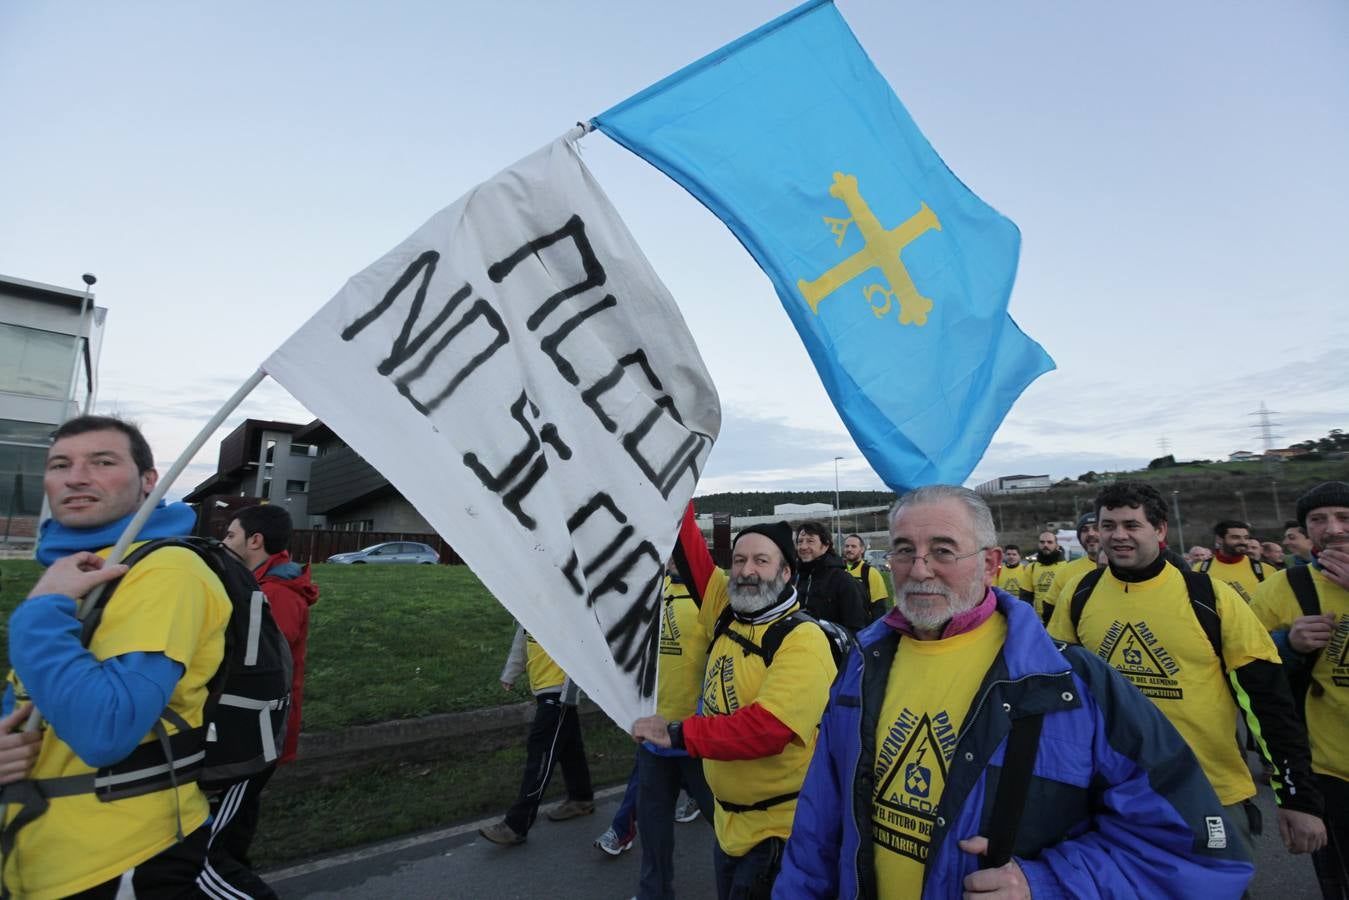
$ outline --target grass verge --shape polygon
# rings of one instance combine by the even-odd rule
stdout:
[[[252,855],[256,868],[264,870],[347,848],[502,813],[516,797],[525,763],[526,728],[521,729],[519,747],[460,757],[431,764],[392,764],[301,789],[285,789],[283,785],[270,786],[263,795],[262,812]],[[611,724],[585,729],[584,738],[594,787],[626,781],[633,765],[634,747],[631,738]],[[565,796],[561,771],[555,771],[544,805]],[[597,836],[608,824],[596,821]]]

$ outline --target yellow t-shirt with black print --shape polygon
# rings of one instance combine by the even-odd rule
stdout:
[[[935,815],[963,720],[983,679],[1006,640],[1007,620],[997,613],[970,632],[941,640],[925,641],[909,637],[901,639],[890,671],[876,731],[875,790],[872,814],[875,870],[880,897],[920,897]]]
[[[526,632],[526,671],[529,679],[531,692],[536,694],[562,686],[567,679],[566,674],[536,640],[532,635]]]
[[[1168,564],[1154,578],[1130,584],[1119,580],[1107,568],[1085,606],[1077,628],[1073,628],[1069,602],[1058,604],[1048,628],[1052,638],[1080,644],[1096,653],[1130,681],[1161,710],[1191,748],[1223,805],[1241,802],[1256,793],[1244,756],[1235,739],[1238,711],[1213,647],[1193,611],[1182,572]],[[1268,634],[1240,596],[1225,583],[1213,579],[1217,613],[1221,621],[1223,652],[1228,672],[1255,660],[1280,663],[1278,652]]]
[[[686,585],[674,581],[667,576],[665,580],[658,663],[658,689],[657,714],[669,721],[681,720],[695,713],[705,671],[709,639],[699,620],[699,611]]]
[[[1317,594],[1321,613],[1333,615],[1335,619],[1330,643],[1320,653],[1312,670],[1312,679],[1323,690],[1319,695],[1308,690],[1305,705],[1305,717],[1311,746],[1313,771],[1349,782],[1349,591],[1330,581],[1316,567],[1309,567]],[[1287,580],[1288,574],[1285,570],[1269,574],[1257,590],[1250,609],[1269,631],[1287,630],[1303,613]]]
[[[15,896],[33,900],[64,897],[92,888],[157,855],[176,842],[179,821],[186,836],[204,824],[209,813],[206,797],[194,781],[169,789],[104,803],[92,793],[53,798],[47,811],[18,831],[13,851],[4,857],[4,883]],[[225,630],[232,606],[219,580],[192,550],[165,547],[152,553],[129,570],[107,604],[88,649],[101,661],[133,652],[161,653],[185,667],[170,697],[169,707],[194,728],[202,724],[208,683],[223,659]],[[41,779],[86,775],[94,771],[44,722],[44,737],[30,778]],[[17,703],[28,696],[11,670]],[[18,805],[9,805],[7,821],[18,813]],[[148,733],[142,743],[157,738]]]
[[[770,665],[725,635],[718,638],[708,657],[702,694],[703,716],[727,715],[756,702],[795,734],[781,754],[748,760],[703,760],[704,771],[711,793],[719,800],[746,806],[771,798],[800,791],[815,746],[819,725],[836,670],[827,639],[818,627],[800,623],[787,634]],[[788,838],[797,804],[794,798],[762,810],[732,813],[717,803],[714,816],[715,833],[723,852],[740,857],[768,837]],[[704,615],[712,605],[725,606],[725,575],[714,573],[703,608]],[[730,629],[758,646],[771,623],[752,625],[733,620]],[[721,600],[707,602],[719,593]]]
[[[1034,608],[1043,621],[1045,616],[1045,604],[1056,575],[1065,567],[1070,564],[1064,560],[1050,565],[1042,564],[1037,561],[1030,564],[1028,575],[1028,582],[1023,582],[1023,590],[1034,590]]]
[[[1019,598],[1019,594],[1023,587],[1023,578],[1027,577],[1029,564],[1022,563],[1014,567],[1002,566],[998,574],[994,586],[1008,593],[1014,598]]]
[[[1228,584],[1248,603],[1252,602],[1258,587],[1261,582],[1256,576],[1251,560],[1243,556],[1237,563],[1224,563],[1215,556],[1208,564],[1207,575]],[[1262,565],[1262,570],[1267,578],[1274,569]],[[1193,564],[1192,569],[1200,572],[1204,562]]]

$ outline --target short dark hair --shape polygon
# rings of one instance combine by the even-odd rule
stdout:
[[[814,535],[820,539],[821,543],[828,547],[832,547],[832,535],[828,527],[822,523],[817,521],[809,521],[801,523],[798,527],[797,532],[798,537],[802,533]]]
[[[290,514],[282,507],[270,504],[265,504],[242,508],[237,511],[234,517],[238,522],[246,538],[256,534],[262,534],[264,549],[270,554],[275,554],[288,549],[292,532],[292,524]]]
[[[859,535],[861,534],[852,533],[847,535],[846,535],[844,539],[845,541],[850,538],[855,538],[865,547],[867,542]]]
[[[1305,530],[1299,522],[1295,520],[1289,520],[1284,523],[1284,528],[1285,532],[1290,529],[1296,529],[1303,537],[1307,537]]]
[[[1246,521],[1231,519],[1226,519],[1216,523],[1213,530],[1215,537],[1225,537],[1227,532],[1232,529],[1237,528],[1250,531],[1250,525]]]
[[[134,424],[113,416],[89,415],[81,415],[68,420],[60,425],[53,434],[53,443],[67,437],[98,431],[117,431],[122,433],[128,438],[132,459],[141,475],[154,468],[154,457],[149,445],[139,428]]]
[[[1141,509],[1147,521],[1155,527],[1168,522],[1167,503],[1157,489],[1141,481],[1124,480],[1108,484],[1098,492],[1094,502],[1094,507],[1100,515],[1101,509],[1117,509],[1126,507]]]
[[[1012,543],[1008,543],[1003,546],[1004,551],[1015,551],[1020,555],[1021,549],[1018,544]]]

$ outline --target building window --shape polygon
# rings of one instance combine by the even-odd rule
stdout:
[[[0,324],[0,391],[47,399],[66,399],[70,390],[70,380],[74,365],[74,336],[8,324]]]
[[[286,485],[286,490],[288,494],[293,493],[307,493],[307,481],[301,480],[287,480]]]
[[[273,464],[277,441],[273,439],[266,442],[263,458],[264,464],[269,465]]]
[[[317,447],[314,445],[299,443],[292,443],[290,446],[290,455],[300,457],[313,457],[317,456]]]
[[[267,499],[271,499],[272,495],[271,491],[272,481],[271,477],[263,480],[261,487],[260,497]]]

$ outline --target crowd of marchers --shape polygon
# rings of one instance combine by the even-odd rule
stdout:
[[[1349,898],[1349,547],[1349,485],[1330,481],[1301,496],[1281,545],[1255,539],[1244,521],[1216,522],[1213,546],[1180,554],[1168,546],[1167,503],[1145,482],[1106,485],[1076,525],[1083,556],[1068,560],[1051,530],[1040,533],[1034,554],[1000,542],[983,498],[959,486],[928,486],[904,494],[890,511],[887,563],[893,590],[864,558],[864,540],[849,534],[839,556],[824,525],[755,525],[734,536],[730,570],[717,569],[690,518],[668,568],[662,623],[658,714],[633,723],[638,760],[618,815],[594,844],[611,855],[640,846],[639,898],[674,896],[673,823],[701,813],[715,828],[714,875],[719,897],[1242,897],[1252,876],[1255,841],[1277,840],[1292,854],[1310,855],[1307,873],[1327,898]],[[556,819],[593,812],[588,778],[574,778],[562,753],[578,754],[579,730],[541,714],[530,737],[530,760],[519,798],[506,819],[483,834],[502,845],[524,843],[556,753],[563,763],[569,799],[548,811]],[[565,677],[523,633],[506,677],[527,664],[541,703],[566,703]],[[1266,824],[1253,800],[1258,779],[1272,788],[1278,820]]]
[[[640,845],[639,897],[673,897],[675,822],[703,817],[715,831],[713,873],[719,897],[1242,897],[1254,873],[1252,849],[1263,839],[1310,857],[1308,871],[1326,898],[1349,898],[1349,484],[1329,481],[1300,496],[1282,548],[1254,539],[1243,521],[1216,522],[1213,548],[1170,549],[1166,502],[1149,484],[1123,481],[1105,485],[1077,526],[1083,557],[1068,560],[1049,531],[1032,555],[999,541],[986,501],[963,487],[931,485],[903,494],[890,511],[884,578],[857,534],[839,541],[822,523],[751,525],[733,538],[729,571],[716,567],[689,511],[669,563],[661,606],[657,713],[632,723],[637,755],[623,804],[594,845],[611,856]],[[221,544],[188,541],[195,515],[179,503],[155,507],[124,564],[104,559],[159,477],[140,431],[117,419],[86,415],[61,426],[49,451],[44,486],[52,514],[37,542],[44,573],[9,621],[10,671],[0,721],[0,873],[5,895],[30,898],[194,897],[274,897],[247,862],[264,784],[296,749],[312,582],[288,557],[289,517],[266,507],[239,510]],[[501,821],[481,829],[484,839],[509,847],[525,843],[555,766],[561,764],[568,797],[546,813],[559,820],[595,812],[576,706],[577,689],[532,636],[519,630],[500,681],[507,690],[527,675],[537,703],[519,795]],[[257,700],[247,680],[266,681],[269,646],[282,700]],[[1253,801],[1258,779],[1271,787],[1277,821],[1264,823]],[[250,744],[223,724],[243,708]]]

